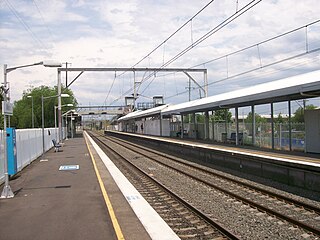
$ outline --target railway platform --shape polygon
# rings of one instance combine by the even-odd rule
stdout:
[[[60,152],[55,152],[52,148],[43,156],[33,162],[10,180],[10,185],[15,194],[15,198],[7,199],[0,199],[0,239],[14,240],[23,239],[27,240],[58,239],[135,239],[143,240],[152,239],[175,239],[176,235],[166,224],[139,195],[122,176],[92,140],[84,133],[72,139],[66,140]]]

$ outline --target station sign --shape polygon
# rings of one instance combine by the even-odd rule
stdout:
[[[4,115],[8,115],[12,116],[13,114],[13,104],[9,102],[5,101],[2,101],[2,114]]]

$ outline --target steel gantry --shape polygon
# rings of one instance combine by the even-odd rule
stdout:
[[[191,80],[202,89],[206,98],[208,95],[208,86],[207,73],[207,69],[185,68],[95,68],[97,67],[91,68],[86,67],[82,68],[74,68],[67,67],[63,68],[58,68],[58,95],[62,94],[61,93],[61,72],[79,72],[79,74],[68,84],[66,79],[66,88],[70,87],[84,72],[134,72],[134,91],[133,98],[134,104],[137,97],[137,86],[142,84],[143,81],[137,82],[135,78],[135,72],[150,72],[154,74],[161,72],[181,72],[187,75],[190,81]],[[61,106],[61,99],[59,96],[58,103],[58,123],[60,138],[62,135],[62,129]],[[203,80],[204,82],[203,87],[199,84],[197,82],[189,73],[199,73],[203,72]]]

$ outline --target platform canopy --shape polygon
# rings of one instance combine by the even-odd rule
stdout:
[[[131,119],[135,119],[147,117],[150,117],[154,115],[159,115],[161,111],[169,106],[168,104],[164,105],[163,105],[153,108],[142,111],[138,110],[139,111],[132,112],[118,119],[118,121],[126,121]]]
[[[208,111],[226,108],[241,107],[248,106],[271,103],[302,99],[316,97],[320,96],[320,70],[311,72],[282,79],[237,90],[192,101],[169,106],[161,111],[162,115],[169,115],[196,112]]]

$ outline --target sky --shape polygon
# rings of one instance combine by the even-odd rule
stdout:
[[[320,3],[316,0],[264,0],[260,1],[228,0],[174,0],[90,0],[0,0],[0,57],[1,65],[0,74],[3,75],[3,64],[13,67],[48,60],[55,60],[63,63],[68,62],[68,67],[108,67],[112,68],[131,67],[161,67],[182,51],[193,44],[192,48],[167,66],[171,68],[204,68],[208,70],[208,96],[243,88],[257,84],[319,69],[320,65],[320,21]],[[175,104],[204,97],[204,93],[192,81],[190,96],[188,91],[189,79],[184,73],[162,73],[138,72],[133,76],[133,72],[85,72],[70,86],[80,105],[124,105],[124,96],[130,96],[133,92],[134,78],[137,83],[137,91],[140,95],[138,102],[150,102],[153,96],[163,95],[166,103]],[[44,85],[53,86],[57,85],[57,69],[35,66],[13,71],[8,74],[11,101],[19,100],[27,89]],[[193,73],[192,76],[200,85],[204,85],[203,74]],[[232,15],[238,17],[226,25],[218,29],[217,27]],[[270,41],[264,41],[301,27],[303,28]],[[69,72],[68,83],[77,76],[78,72]],[[159,45],[184,24],[183,28],[161,45]],[[242,8],[248,4],[253,7],[242,14]],[[199,40],[211,31],[212,34],[198,44]],[[211,1],[203,11],[193,18],[192,17]],[[62,81],[65,85],[65,74],[62,72]],[[320,101],[315,99],[315,104],[320,106]],[[242,49],[247,49],[234,54],[232,53]],[[158,46],[160,48],[148,54]],[[298,107],[300,102],[292,104]],[[283,111],[280,105],[277,111]]]

